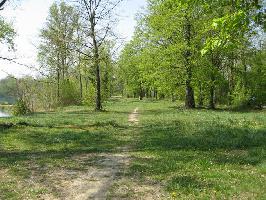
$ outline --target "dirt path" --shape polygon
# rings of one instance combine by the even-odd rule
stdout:
[[[149,200],[157,200],[166,199],[163,192],[160,187],[160,186],[151,182],[142,182],[136,177],[134,178],[125,176],[129,167],[130,163],[129,147],[128,146],[117,149],[118,153],[115,153],[85,154],[72,157],[74,161],[87,167],[83,170],[65,169],[59,169],[55,171],[47,173],[45,179],[46,179],[45,184],[51,193],[47,193],[40,197],[40,199],[49,200],[104,200],[108,199]],[[139,113],[137,107],[128,117],[128,121],[132,127],[139,123]]]
[[[103,154],[92,156],[93,157],[86,155],[75,158],[78,162],[94,159],[95,160],[91,167],[84,172],[77,172],[70,170],[68,171],[64,170],[55,172],[50,175],[51,179],[50,179],[54,186],[55,186],[54,190],[61,197],[57,199],[75,200],[103,200],[107,199],[108,191],[113,184],[117,177],[123,170],[123,169],[129,162],[129,158],[126,154],[120,153],[122,154]],[[58,198],[43,198],[46,199],[56,199]]]
[[[128,154],[128,147],[123,147],[119,149],[119,153],[86,154],[77,156],[72,158],[74,160],[79,163],[87,163],[88,161],[92,162],[88,168],[83,171],[66,170],[64,169],[52,172],[48,174],[49,186],[56,193],[59,198],[57,198],[52,195],[45,195],[41,197],[41,199],[50,200],[60,199],[73,200],[105,200],[108,196],[108,192],[111,188],[121,177],[120,175],[124,173],[128,166],[130,162],[130,158]],[[129,115],[128,122],[132,124],[138,124],[138,108],[137,108]]]
[[[139,123],[138,116],[139,115],[138,110],[140,109],[136,108],[135,109],[129,116],[129,117],[128,121],[133,124],[138,124]]]

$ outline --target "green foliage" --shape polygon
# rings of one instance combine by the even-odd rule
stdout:
[[[62,91],[59,102],[60,105],[63,106],[77,105],[79,102],[79,91],[74,82],[70,80],[66,80],[62,83],[61,87],[61,91]]]
[[[28,106],[26,102],[24,100],[20,99],[19,99],[12,108],[13,110],[12,109],[12,114],[15,116],[27,115],[27,114],[31,113],[31,111]]]
[[[264,44],[264,47],[255,54],[251,61],[252,65],[252,67],[251,71],[249,71],[248,75],[249,79],[247,88],[251,91],[251,105],[256,106],[260,108],[262,108],[262,106],[266,104],[266,89],[265,91],[266,85],[266,44]]]
[[[96,99],[95,92],[95,87],[93,85],[89,85],[89,87],[88,87],[86,92],[83,98],[83,104],[85,105],[92,106],[90,105],[95,105],[95,97]]]
[[[125,47],[120,57],[120,72],[125,91],[130,94],[135,93],[139,93],[144,89],[146,97],[150,91],[157,91],[165,97],[176,96],[183,100],[193,99],[193,95],[200,106],[204,106],[214,108],[216,104],[227,104],[233,106],[237,104],[250,104],[250,99],[256,99],[256,104],[263,105],[265,97],[263,91],[264,81],[258,82],[263,79],[264,70],[263,69],[265,65],[256,63],[252,59],[255,55],[259,61],[258,56],[263,50],[258,48],[258,45],[252,45],[262,41],[254,37],[262,31],[260,20],[255,20],[261,12],[263,5],[263,1],[257,1],[253,3],[240,1],[205,1],[201,0],[197,1],[170,0],[162,1],[156,1],[150,0],[145,14],[141,16],[133,38]]]
[[[10,49],[14,49],[14,41],[13,41],[16,34],[14,29],[11,24],[7,23],[0,15],[0,43],[2,43],[7,44]]]
[[[54,83],[54,90],[49,94],[52,100],[61,106],[72,105],[77,105],[82,103],[91,104],[93,99],[96,100],[95,95],[96,91],[94,87],[96,83],[96,72],[95,59],[97,59],[97,65],[101,66],[100,72],[101,96],[103,101],[107,100],[112,94],[114,71],[114,63],[111,52],[114,47],[114,43],[106,39],[99,44],[97,55],[98,58],[92,58],[95,51],[93,51],[91,46],[88,46],[88,39],[91,35],[90,30],[87,26],[89,21],[84,22],[83,20],[87,17],[81,16],[83,14],[72,4],[62,1],[53,4],[50,8],[49,14],[46,25],[40,32],[41,42],[39,49],[38,59],[45,73],[49,77],[48,81]]]
[[[233,94],[233,106],[237,107],[238,108],[242,108],[249,107],[247,106],[251,103],[254,107],[255,102],[251,102],[254,101],[252,98],[251,92],[246,89],[241,83],[242,82],[238,82],[238,83],[235,87]]]

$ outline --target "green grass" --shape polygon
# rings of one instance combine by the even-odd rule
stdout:
[[[188,111],[181,108],[174,107],[169,103],[154,102],[143,106],[142,110],[140,131],[135,153],[133,154],[135,158],[131,167],[131,175],[136,174],[144,180],[151,179],[160,182],[171,195],[175,199],[266,199],[266,125],[266,115],[262,112],[251,112],[245,113],[222,111],[196,110]]]
[[[130,146],[131,163],[125,176],[129,179],[138,180],[140,185],[146,182],[154,182],[160,184],[173,199],[266,199],[266,116],[264,111],[241,112],[198,110],[185,110],[174,103],[163,101],[159,102],[130,100],[113,100],[105,104],[106,112],[94,112],[92,108],[84,107],[66,107],[50,113],[39,113],[24,117],[17,117],[5,119],[0,119],[0,124],[7,123],[13,123],[13,127],[0,126],[0,199],[37,199],[41,194],[52,193],[56,194],[56,190],[50,186],[47,177],[50,171],[58,169],[83,171],[93,164],[93,159],[79,162],[72,157],[85,154],[98,154],[103,152],[114,153],[119,151],[119,147]],[[127,123],[129,114],[138,106],[140,110],[140,124],[134,128]]]

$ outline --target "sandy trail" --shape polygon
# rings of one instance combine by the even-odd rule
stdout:
[[[140,109],[136,108],[135,109],[129,116],[129,117],[128,121],[133,124],[138,124],[139,123],[138,116],[139,115],[138,110]]]
[[[73,157],[73,159],[80,163],[87,162],[87,160],[94,160],[93,164],[84,171],[65,170],[61,170],[55,171],[49,174],[47,178],[49,183],[48,183],[50,188],[57,193],[57,197],[51,194],[45,195],[39,199],[52,200],[58,199],[73,200],[105,200],[108,196],[108,192],[115,182],[121,177],[118,176],[125,171],[130,162],[130,158],[127,152],[128,147],[122,147],[118,149],[120,153],[86,154]],[[128,122],[134,125],[139,123],[138,116],[138,108],[137,108],[129,115]]]
[[[113,185],[114,182],[117,178],[121,171],[123,171],[124,166],[128,164],[129,160],[128,156],[125,154],[113,154],[115,155],[107,154],[101,154],[96,163],[99,167],[92,167],[86,172],[88,173],[81,174],[75,179],[70,180],[60,183],[63,183],[64,190],[63,194],[64,198],[62,199],[77,200],[86,200],[90,199],[97,200],[103,200],[107,198],[109,188]]]

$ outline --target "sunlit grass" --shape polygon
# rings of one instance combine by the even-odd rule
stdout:
[[[152,103],[143,107],[140,121],[142,126],[139,131],[139,137],[136,143],[136,150],[133,154],[135,158],[131,167],[131,175],[138,174],[141,180],[147,180],[152,179],[157,181],[164,186],[172,198],[179,199],[266,199],[266,188],[265,184],[266,178],[266,116],[264,112],[249,112],[245,113],[224,111],[194,110],[188,111],[175,107],[169,103]]]
[[[72,107],[62,108],[50,113],[39,113],[23,117],[13,117],[5,119],[0,119],[0,124],[11,124],[11,126],[0,126],[0,199],[38,199],[43,194],[55,192],[46,181],[50,171],[58,169],[83,171],[93,164],[93,158],[80,162],[73,157],[83,155],[93,155],[101,153],[113,153],[118,152],[120,147],[126,146],[130,147],[131,162],[126,176],[131,180],[136,180],[140,183],[154,181],[161,185],[169,196],[176,199],[265,199],[266,165],[266,117],[265,112],[261,111],[240,112],[199,110],[185,110],[176,103],[163,101],[157,102],[148,101],[140,102],[136,100],[113,100],[105,104],[106,112],[95,112],[89,107]],[[139,110],[140,124],[134,127],[128,123],[128,116],[137,106]],[[130,190],[126,198],[130,199],[133,190]]]

